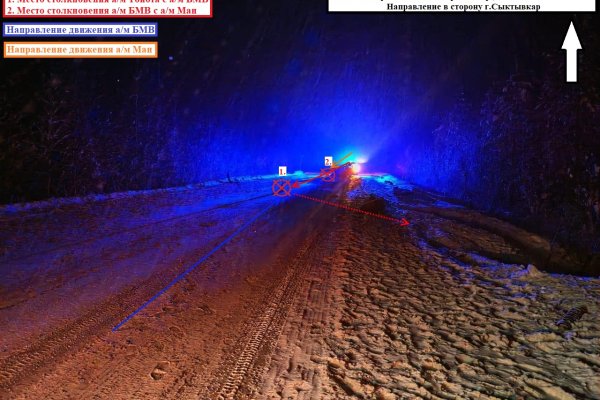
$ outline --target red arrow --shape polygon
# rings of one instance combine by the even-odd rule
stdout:
[[[295,196],[314,201],[333,206],[345,209],[351,211],[355,212],[360,213],[374,217],[391,221],[396,222],[400,224],[400,226],[407,226],[411,223],[404,218],[400,220],[395,218],[380,214],[373,213],[356,208],[352,207],[342,204],[330,202],[329,201],[304,195],[294,193]]]

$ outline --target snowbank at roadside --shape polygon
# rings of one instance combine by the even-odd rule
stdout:
[[[60,198],[52,198],[45,200],[31,202],[0,205],[0,216],[5,215],[13,215],[23,212],[40,211],[53,208],[86,203],[128,198],[163,193],[181,192],[200,188],[232,183],[261,180],[277,179],[280,175],[274,174],[268,175],[255,175],[241,176],[208,181],[192,184],[182,186],[156,189],[127,191],[102,194],[91,194],[83,196]],[[308,175],[302,171],[296,171],[292,174],[286,175],[297,179]]]

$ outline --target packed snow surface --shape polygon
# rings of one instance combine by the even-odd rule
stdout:
[[[307,184],[298,190],[331,203],[323,204],[299,197],[275,198],[270,189],[275,176],[230,180],[203,185],[3,207],[0,211],[0,399],[133,398],[340,399],[600,399],[600,330],[599,323],[600,279],[545,273],[531,261],[528,251],[534,246],[543,247],[546,240],[385,174],[354,176],[348,182]],[[258,219],[114,333],[113,327],[258,214]],[[375,198],[385,200],[386,215],[411,221],[409,227],[350,211]],[[569,327],[555,324],[566,315],[576,315]],[[312,176],[299,173],[290,179]],[[582,316],[572,311],[585,308]],[[349,208],[332,207],[336,202]]]

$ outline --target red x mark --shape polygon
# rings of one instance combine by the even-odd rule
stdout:
[[[290,180],[286,180],[281,179],[277,180],[274,180],[272,186],[273,194],[278,197],[286,197],[291,196],[291,192],[292,186],[291,188]]]

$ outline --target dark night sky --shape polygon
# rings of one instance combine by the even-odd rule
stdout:
[[[214,6],[214,19],[159,20],[159,60],[86,60],[70,61],[54,60],[5,62],[2,68],[10,80],[10,72],[33,67],[32,75],[44,71],[58,72],[72,69],[71,64],[102,87],[126,91],[138,84],[133,78],[142,66],[153,71],[178,99],[193,99],[195,90],[200,89],[214,102],[230,96],[232,92],[245,87],[258,90],[282,83],[293,86],[304,84],[293,73],[312,72],[319,68],[338,73],[344,63],[360,61],[360,80],[381,80],[377,72],[382,70],[386,80],[396,83],[397,74],[402,73],[406,82],[421,93],[427,85],[436,84],[436,96],[440,100],[448,96],[453,99],[456,88],[464,88],[469,94],[478,95],[494,80],[504,78],[518,68],[525,70],[539,68],[540,52],[561,52],[560,46],[573,15],[551,13],[534,15],[509,13],[503,14],[342,14],[326,13],[326,1],[310,3],[296,1],[264,3],[257,7],[249,2],[224,3],[217,0]],[[295,82],[287,81],[285,73]],[[585,37],[581,38],[585,48]]]
[[[344,74],[343,66],[351,62],[356,70],[352,78],[358,83],[372,81],[379,87],[395,84],[403,85],[398,91],[410,86],[417,93],[430,92],[437,101],[453,100],[457,90],[463,89],[470,95],[479,96],[490,83],[517,71],[539,68],[540,52],[561,52],[560,47],[572,15],[551,13],[535,15],[521,14],[343,14],[326,13],[326,1],[310,3],[297,1],[263,3],[259,7],[248,1],[226,3],[216,0],[213,19],[159,20],[159,60],[80,60],[74,61],[52,60],[3,62],[3,77],[11,80],[11,72],[31,69],[30,76],[19,78],[28,81],[43,72],[58,73],[76,68],[88,85],[93,82],[117,95],[135,90],[136,85],[163,85],[168,93],[160,93],[161,98],[181,102],[198,102],[198,90],[202,92],[201,100],[226,109],[234,91],[243,97],[252,92],[270,90],[279,91],[306,84],[318,69],[330,72],[329,80]],[[142,68],[155,75],[141,83],[134,79]],[[13,88],[21,92],[28,82],[18,82]],[[109,92],[106,103],[115,104]]]

